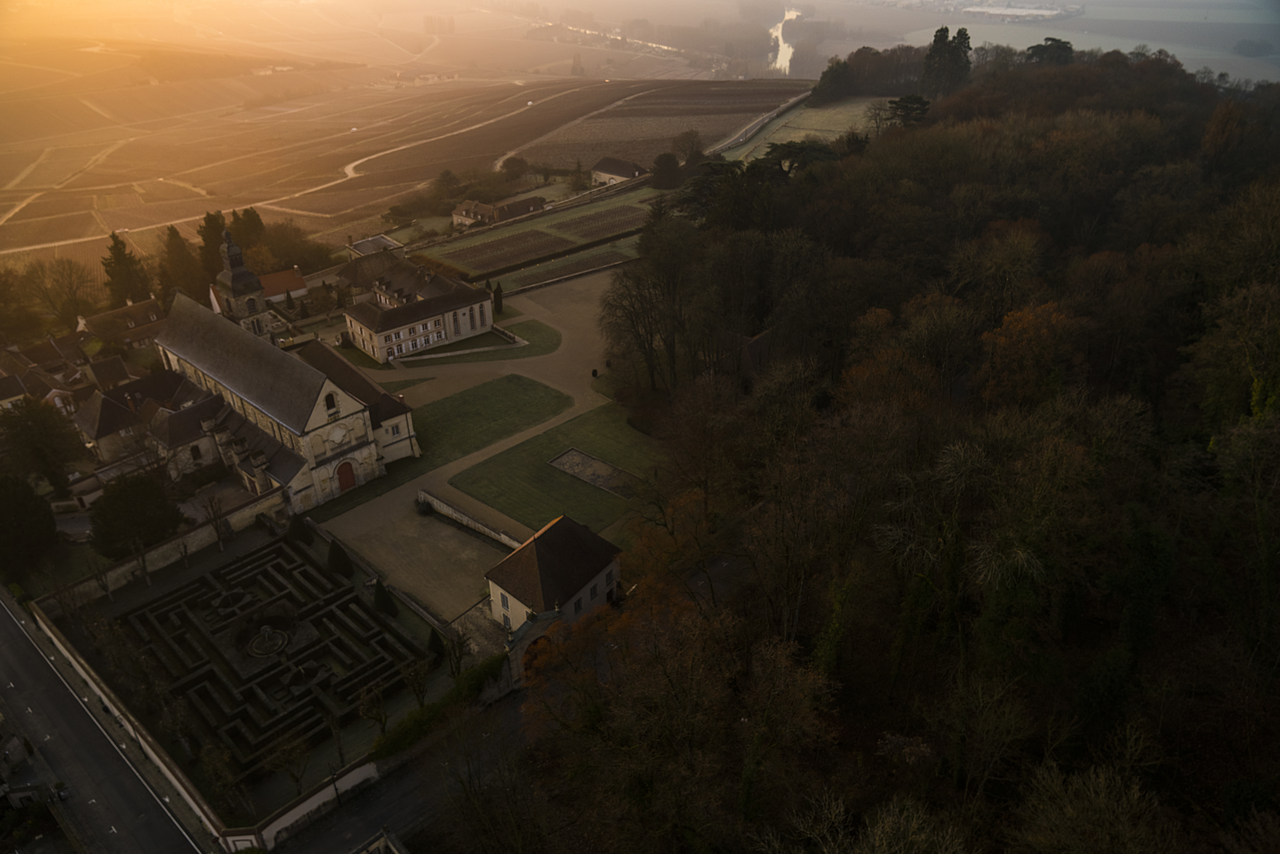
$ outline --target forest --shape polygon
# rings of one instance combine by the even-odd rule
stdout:
[[[638,852],[1274,852],[1280,835],[1280,175],[1280,85],[1232,86],[1187,71],[1169,54],[1074,54],[1066,42],[972,66],[968,44],[943,31],[920,59],[929,84],[880,93],[917,98],[872,135],[851,134],[839,150],[814,141],[783,146],[750,165],[713,162],[653,209],[636,263],[618,272],[601,308],[613,374],[635,425],[665,439],[667,461],[647,474],[623,567],[626,604],[551,630],[527,655],[526,742],[494,773],[464,777],[452,845],[459,850]]]

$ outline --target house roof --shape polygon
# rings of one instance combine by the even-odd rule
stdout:
[[[494,209],[495,218],[500,221],[517,217],[543,209],[547,202],[541,195],[501,202]]]
[[[392,250],[402,248],[402,244],[384,235],[380,234],[351,244],[351,249],[362,256],[371,254],[385,250]]]
[[[432,281],[450,283],[447,291],[396,307],[382,306],[371,300],[349,307],[345,313],[356,322],[375,333],[400,328],[441,314],[488,301],[492,297],[487,290],[474,288],[442,276],[435,276]]]
[[[472,200],[465,200],[453,210],[452,215],[475,220],[493,219],[495,212],[495,207],[491,205]]]
[[[105,341],[119,341],[128,342],[153,339],[163,326],[165,314],[158,301],[154,299],[142,301],[83,319],[85,330]]]
[[[0,376],[0,401],[8,401],[25,395],[26,391],[19,377],[2,373]]]
[[[418,266],[390,252],[378,252],[370,255],[358,257],[344,264],[336,270],[336,276],[343,279],[360,289],[369,289],[380,278],[391,280],[418,276]]]
[[[269,299],[285,296],[288,291],[306,290],[306,280],[296,266],[292,268],[260,276],[259,280],[263,290],[262,297]]]
[[[201,423],[206,418],[217,418],[226,405],[221,395],[211,395],[198,402],[175,410],[166,408],[157,408],[148,420],[150,435],[165,449],[175,449],[191,444],[205,435]]]
[[[119,356],[113,356],[109,358],[89,363],[88,370],[99,389],[108,389],[129,381],[131,377],[127,363]]]
[[[318,340],[312,340],[296,351],[296,356],[322,372],[342,390],[366,405],[369,409],[373,428],[378,429],[384,421],[411,412],[409,407],[374,383],[342,356]]]
[[[89,339],[90,335],[83,332],[74,332],[56,339],[51,336],[40,342],[20,351],[20,355],[36,365],[47,366],[63,362],[75,364],[87,361],[79,345]]]
[[[590,171],[594,173],[596,172],[621,178],[632,178],[648,174],[648,170],[635,163],[612,157],[604,157],[593,166]]]
[[[157,339],[157,345],[185,360],[296,434],[302,434],[324,386],[325,374],[180,294],[175,298],[165,329]]]
[[[95,441],[115,434],[128,427],[141,423],[137,413],[115,401],[106,397],[99,391],[95,391],[92,396],[79,407],[73,417],[73,422],[85,437]]]
[[[533,611],[540,613],[568,603],[617,556],[620,550],[611,543],[565,516],[561,516],[551,522],[485,574],[485,578],[492,581]]]

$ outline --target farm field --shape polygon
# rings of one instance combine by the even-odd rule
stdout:
[[[129,229],[136,251],[150,254],[167,224],[191,225],[208,210],[256,206],[268,221],[293,218],[307,230],[339,238],[380,231],[379,215],[398,198],[423,186],[443,170],[489,170],[499,158],[580,118],[662,88],[664,103],[684,101],[686,112],[710,108],[705,83],[568,79],[518,83],[495,81],[445,81],[393,90],[366,86],[299,98],[282,111],[275,107],[182,115],[161,127],[119,126],[134,136],[93,145],[79,144],[84,135],[70,134],[28,142],[0,143],[0,160],[21,163],[4,188],[6,210],[0,210],[0,259],[15,251],[41,249],[34,257],[53,257],[73,240],[95,242],[94,257],[102,256],[110,229]],[[748,83],[740,102],[768,109],[768,92],[780,101],[792,89]],[[721,98],[727,84],[717,82],[715,91]],[[612,144],[602,140],[598,151],[612,150]],[[611,131],[626,135],[626,124],[620,124]]]
[[[831,140],[844,135],[850,128],[857,127],[862,133],[866,130],[862,125],[864,111],[869,105],[881,99],[866,97],[858,97],[814,108],[800,105],[773,119],[744,145],[726,149],[722,153],[727,159],[749,161],[763,155],[769,144],[798,141],[810,136]]]
[[[522,149],[519,155],[533,163],[544,163],[559,168],[571,168],[579,161],[586,169],[602,157],[611,156],[649,166],[657,155],[670,150],[671,139],[686,130],[697,130],[708,148],[735,135],[753,120],[808,89],[811,82],[782,80],[757,80],[740,82],[709,82],[696,87],[673,85],[648,92],[563,128]]]
[[[505,228],[500,228],[478,235],[425,248],[420,254],[450,264],[475,278],[484,277],[612,236],[626,234],[643,226],[649,212],[646,202],[657,194],[648,187],[591,205],[587,208],[577,208],[545,215]]]

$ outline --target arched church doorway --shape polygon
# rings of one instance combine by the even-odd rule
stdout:
[[[337,473],[339,488],[340,492],[344,492],[351,488],[355,485],[355,479],[354,468],[350,462],[344,462],[337,468]]]

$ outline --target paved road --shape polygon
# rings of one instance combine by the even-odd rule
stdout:
[[[44,783],[64,782],[70,789],[70,797],[61,805],[88,851],[94,854],[177,854],[200,850],[186,837],[98,726],[23,630],[32,624],[25,612],[11,610],[9,603],[0,602],[0,689],[16,727],[25,733],[40,755],[36,762],[37,770],[53,776]],[[131,743],[124,750],[138,750]]]

